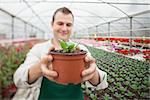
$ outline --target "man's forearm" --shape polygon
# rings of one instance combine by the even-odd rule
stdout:
[[[100,82],[100,78],[101,78],[98,71],[96,70],[94,75],[92,79],[89,80],[90,83],[95,86],[99,84]]]
[[[41,78],[42,73],[40,67],[41,66],[40,63],[38,63],[36,64],[30,67],[32,68],[29,69],[28,76],[28,83],[32,83],[36,81],[40,76]]]

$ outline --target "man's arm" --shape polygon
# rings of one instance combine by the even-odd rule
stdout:
[[[97,66],[95,60],[92,56],[87,56],[85,57],[86,67],[85,65],[86,69],[82,72],[83,79],[82,77],[83,81],[88,81],[93,85],[98,85],[100,82],[100,77],[99,73],[96,69]]]

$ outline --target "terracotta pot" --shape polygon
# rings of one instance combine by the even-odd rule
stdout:
[[[76,84],[81,83],[81,73],[84,69],[85,63],[84,61],[86,52],[84,51],[77,53],[63,53],[55,52],[51,51],[50,53],[53,57],[52,65],[53,67],[53,71],[54,69],[57,73],[58,71],[58,76],[59,77],[55,78],[56,82],[60,83],[61,84],[66,84],[71,83]]]

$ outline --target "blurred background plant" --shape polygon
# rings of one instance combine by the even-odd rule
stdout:
[[[18,46],[14,45],[8,46],[6,47],[0,46],[0,58],[1,56],[0,61],[0,86],[1,94],[1,98],[10,98],[15,94],[16,90],[16,88],[13,82],[13,75],[16,70],[20,64],[24,61],[26,54],[28,51],[30,47],[29,43],[24,45],[16,45]]]

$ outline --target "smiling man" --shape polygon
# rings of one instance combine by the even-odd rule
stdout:
[[[62,39],[66,41],[68,41],[72,31],[73,26],[73,22],[74,18],[71,12],[68,11],[64,9],[64,12],[62,8],[62,12],[59,11],[59,8],[54,15],[53,19],[51,25],[52,23],[52,27],[54,34],[54,38],[58,40],[58,39]]]
[[[52,20],[51,24],[54,36],[53,38],[43,43],[37,44],[30,50],[23,64],[21,64],[19,68],[16,71],[14,75],[14,81],[18,89],[16,94],[13,99],[14,100],[66,100],[84,100],[83,92],[82,91],[81,84],[71,84],[65,85],[56,83],[54,79],[56,76],[57,78],[59,73],[53,70],[53,67],[51,63],[53,59],[51,55],[47,55],[49,51],[49,50],[56,49],[61,49],[61,47],[58,41],[60,39],[64,40],[65,41],[70,41],[69,39],[72,32],[74,17],[72,13],[68,8],[64,7],[63,7],[56,10],[52,19]],[[107,87],[108,86],[107,79],[107,73],[99,69],[98,68],[95,62],[95,60],[91,55],[87,48],[83,45],[79,45],[79,48],[88,52],[86,57],[85,58],[85,62],[89,63],[85,66],[85,70],[83,70],[81,76],[82,78],[82,82],[85,82],[87,86],[103,89]]]

